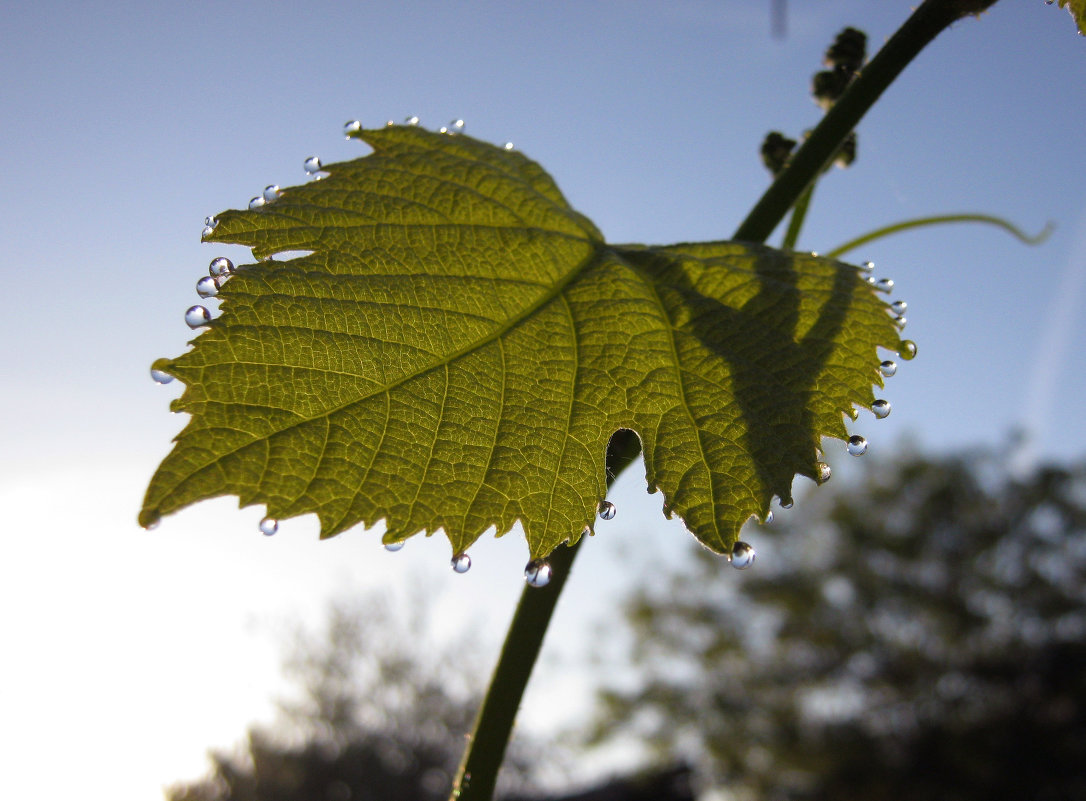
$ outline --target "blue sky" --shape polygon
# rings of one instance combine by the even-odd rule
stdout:
[[[244,251],[199,243],[203,216],[243,205],[267,183],[301,183],[307,155],[334,162],[362,153],[339,133],[347,118],[372,126],[417,113],[429,128],[463,117],[470,135],[515,145],[548,168],[575,208],[591,217],[611,241],[667,242],[727,238],[768,182],[756,150],[770,128],[795,136],[819,121],[807,85],[826,45],[847,24],[867,30],[872,51],[906,18],[909,2],[807,0],[790,3],[787,38],[769,36],[769,0],[646,2],[415,2],[391,4],[179,3],[1,3],[0,117],[8,161],[0,204],[5,300],[0,326],[5,391],[0,396],[4,436],[0,512],[7,549],[0,566],[0,637],[7,655],[0,671],[0,753],[10,785],[40,795],[39,771],[58,752],[71,756],[74,775],[123,799],[152,797],[162,784],[200,772],[204,747],[229,744],[256,716],[269,719],[278,661],[270,627],[284,615],[315,616],[327,596],[359,587],[430,584],[452,628],[467,620],[495,641],[519,589],[525,547],[511,538],[479,545],[468,577],[447,575],[445,542],[412,543],[394,558],[361,534],[318,545],[313,521],[293,521],[271,542],[253,533],[261,512],[222,499],[176,515],[151,534],[137,529],[134,518],[147,480],[183,422],[166,410],[178,387],[155,387],[146,372],[154,358],[179,354],[191,336],[181,317],[213,255],[245,260]],[[889,458],[904,436],[938,451],[1005,442],[1014,427],[1029,430],[1035,457],[1070,461],[1086,453],[1086,373],[1079,365],[1086,306],[1086,101],[1081,90],[1086,48],[1065,12],[1036,0],[1002,0],[983,20],[963,20],[926,50],[861,124],[857,165],[821,181],[801,246],[822,251],[879,225],[921,215],[966,211],[1000,214],[1033,231],[1052,220],[1057,230],[1044,246],[1027,248],[991,228],[951,227],[900,235],[852,255],[896,280],[920,354],[887,385],[894,412],[883,422],[863,414],[854,429],[872,441],[868,458]],[[645,564],[683,552],[687,541],[653,522],[659,506],[632,479],[618,493],[620,514],[585,552],[580,570],[605,576],[565,605],[570,628],[607,613],[629,572],[606,570],[626,548]],[[141,755],[134,774],[120,778],[109,761],[125,751]],[[56,777],[56,797],[73,792]]]

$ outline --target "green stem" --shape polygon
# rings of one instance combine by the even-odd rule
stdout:
[[[804,191],[794,205],[788,227],[782,243],[782,250],[794,250],[807,213],[816,183],[812,182]]]
[[[830,110],[737,230],[734,240],[763,243],[836,152],[870,106],[899,73],[941,30],[966,13],[974,13],[992,4],[996,0],[925,0]],[[525,588],[518,606],[455,781],[450,798],[459,801],[490,801],[515,717],[562,587],[567,580],[578,546],[557,549],[550,557],[554,575],[546,588]],[[613,437],[608,452],[608,488],[619,473],[640,454],[640,442],[632,432],[620,431]]]
[[[487,801],[491,799],[518,709],[562,589],[570,574],[573,561],[583,542],[583,537],[570,547],[558,547],[548,558],[553,572],[550,582],[543,588],[525,587],[508,631],[506,639],[454,783],[450,798],[459,801]],[[607,488],[611,487],[615,478],[640,455],[640,440],[632,431],[622,430],[613,436],[607,452]]]
[[[854,249],[877,239],[914,228],[940,224],[959,223],[981,223],[993,225],[1006,231],[1023,243],[1033,245],[1042,243],[1050,234],[1053,228],[1049,222],[1039,234],[1032,236],[1006,220],[995,216],[983,214],[951,214],[925,217],[908,220],[885,226],[848,241],[825,254],[828,258],[837,258]]]
[[[807,188],[813,183],[836,153],[847,136],[857,125],[862,117],[906,66],[943,30],[965,14],[978,13],[996,0],[925,0],[868,64],[861,71],[842,96],[831,108],[736,230],[733,239],[750,242],[764,242]]]

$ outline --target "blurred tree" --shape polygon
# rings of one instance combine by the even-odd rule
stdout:
[[[416,616],[404,626],[379,598],[368,598],[357,604],[332,606],[323,632],[295,631],[285,664],[285,673],[300,690],[299,698],[279,703],[285,720],[272,731],[252,728],[243,754],[212,753],[212,774],[199,781],[175,785],[166,794],[171,801],[444,801],[463,750],[463,736],[470,731],[486,672],[472,669],[471,649],[460,639],[456,655],[435,645],[420,611],[428,608],[421,602],[410,605]],[[527,746],[514,740],[504,776],[507,787],[522,786],[528,773]]]
[[[703,767],[707,780],[736,799],[862,799],[866,801],[928,799],[1086,799],[1086,469],[1040,468],[1024,479],[1009,475],[1006,457],[980,453],[937,460],[906,454],[892,463],[865,464],[861,484],[830,485],[809,496],[788,522],[775,523],[752,534],[762,552],[755,570],[725,579],[721,559],[702,551],[685,570],[640,591],[626,606],[638,673],[629,684],[615,679],[603,695],[594,741],[620,741],[634,734],[671,758],[681,756]]]

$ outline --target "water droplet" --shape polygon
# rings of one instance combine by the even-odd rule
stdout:
[[[905,315],[899,315],[893,318],[894,322],[899,329],[903,329],[907,323],[907,319]]]
[[[853,435],[849,437],[846,448],[849,454],[855,456],[862,456],[868,450],[868,444],[865,438],[859,435]]]
[[[205,276],[198,280],[196,287],[197,294],[202,298],[206,298],[213,297],[218,294],[219,289],[218,284],[216,279],[210,276]]]
[[[902,300],[896,300],[890,304],[890,308],[894,313],[896,315],[900,315],[904,314],[907,309],[907,303]]]
[[[230,275],[234,272],[234,265],[228,258],[222,257],[217,257],[212,260],[209,265],[209,275],[214,278],[224,278]]]
[[[617,509],[614,503],[605,500],[601,502],[598,507],[598,514],[601,519],[606,520],[611,520],[616,516]]]
[[[185,313],[184,318],[190,328],[195,329],[208,324],[211,319],[211,315],[207,308],[199,305],[191,306]]]
[[[503,148],[506,150],[510,150],[508,151],[514,150],[514,146],[513,142],[509,141],[508,141],[504,143]]]
[[[390,119],[389,118],[386,122],[386,127],[393,127],[395,124],[394,120]]]
[[[888,292],[892,290],[895,284],[893,280],[889,278],[883,278],[876,281],[875,286],[876,290],[883,292]]]
[[[818,462],[816,465],[816,477],[819,484],[824,483],[830,479],[832,475],[832,470],[829,464],[822,462]]]
[[[208,226],[213,228],[217,226],[218,222],[214,217],[210,216],[206,216],[204,221],[204,225]]]
[[[766,525],[772,522],[774,518],[774,514],[772,510],[769,510],[766,514],[762,521],[762,525]]]
[[[881,363],[879,369],[883,376],[890,377],[894,376],[897,371],[897,364],[893,361],[887,360],[882,362]]]
[[[536,559],[528,562],[524,570],[525,579],[529,586],[536,587],[541,587],[545,586],[550,582],[552,575],[552,567],[546,560],[540,559]]]
[[[266,202],[263,196],[255,196],[251,198],[248,204],[248,208],[251,210],[257,210],[263,207]]]
[[[787,510],[792,508],[794,504],[792,498],[781,498],[779,501],[779,505],[781,509]]]
[[[278,521],[269,517],[265,517],[259,522],[259,531],[266,536],[271,536],[277,533],[278,529]]]
[[[594,532],[590,526],[586,525],[582,531],[582,536],[594,536]]]
[[[152,521],[145,525],[144,528],[145,530],[150,531],[158,528],[162,522],[160,518]]]
[[[202,230],[201,235],[201,239],[206,238],[211,235],[214,231],[214,227],[210,226],[205,226]]]
[[[322,170],[322,162],[318,156],[314,155],[309,157],[304,161],[303,166],[304,170],[307,175],[311,176]]]
[[[756,559],[756,550],[749,544],[742,541],[736,541],[729,556],[729,560],[732,566],[737,569],[745,569],[753,565]]]
[[[150,370],[150,374],[152,378],[157,384],[164,385],[173,381],[174,377],[162,370],[152,367]]]
[[[361,121],[356,120],[346,122],[343,129],[345,137],[351,138],[353,134],[359,133],[362,129]]]
[[[408,126],[416,126],[420,123],[420,119],[417,115],[413,115],[408,117],[404,120],[404,124]]]
[[[215,229],[218,225],[218,221],[212,216],[206,216],[204,222],[204,227],[201,234],[201,238],[205,238],[213,233]]]
[[[273,203],[281,197],[282,193],[278,185],[268,185],[263,191],[262,196],[265,203]]]
[[[401,540],[399,541],[389,542],[384,544],[385,550],[389,552],[396,552],[400,550],[404,547],[405,540]]]
[[[908,340],[903,340],[901,343],[901,348],[899,351],[899,356],[906,361],[913,359],[916,355],[917,349],[915,342]]]
[[[446,126],[442,126],[439,130],[439,133],[453,135],[461,133],[463,131],[465,124],[463,119],[455,119]]]
[[[870,273],[874,270],[875,266],[874,262],[870,261],[865,261],[867,262],[862,263],[859,268],[861,271]]]
[[[864,281],[869,285],[874,286],[876,282],[876,280],[872,275],[868,275],[864,277]]]
[[[884,399],[879,399],[874,401],[871,408],[877,419],[884,419],[891,413],[891,406],[890,402]]]
[[[461,574],[465,573],[471,568],[471,558],[466,552],[462,552],[453,556],[451,562],[451,566],[454,572]]]

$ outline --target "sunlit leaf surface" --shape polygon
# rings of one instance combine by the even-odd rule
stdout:
[[[655,247],[607,245],[591,222],[571,209],[549,176],[527,157],[471,138],[396,126],[357,132],[374,150],[359,160],[325,166],[328,177],[289,189],[260,209],[224,212],[208,240],[250,246],[258,262],[243,266],[221,286],[221,313],[180,357],[155,364],[188,385],[172,408],[192,416],[150,483],[140,518],[143,525],[202,499],[232,493],[244,504],[264,504],[275,519],[315,512],[324,537],[385,519],[387,542],[442,529],[458,553],[491,527],[504,534],[519,519],[535,558],[591,527],[605,490],[605,449],[615,430],[632,428],[642,439],[649,483],[706,547],[727,553],[747,518],[765,513],[774,494],[788,499],[794,475],[818,476],[821,438],[846,436],[842,414],[873,403],[872,384],[881,384],[879,348],[904,350],[888,307],[856,268],[834,261],[724,241]],[[309,253],[285,261],[261,260],[286,251]]]

